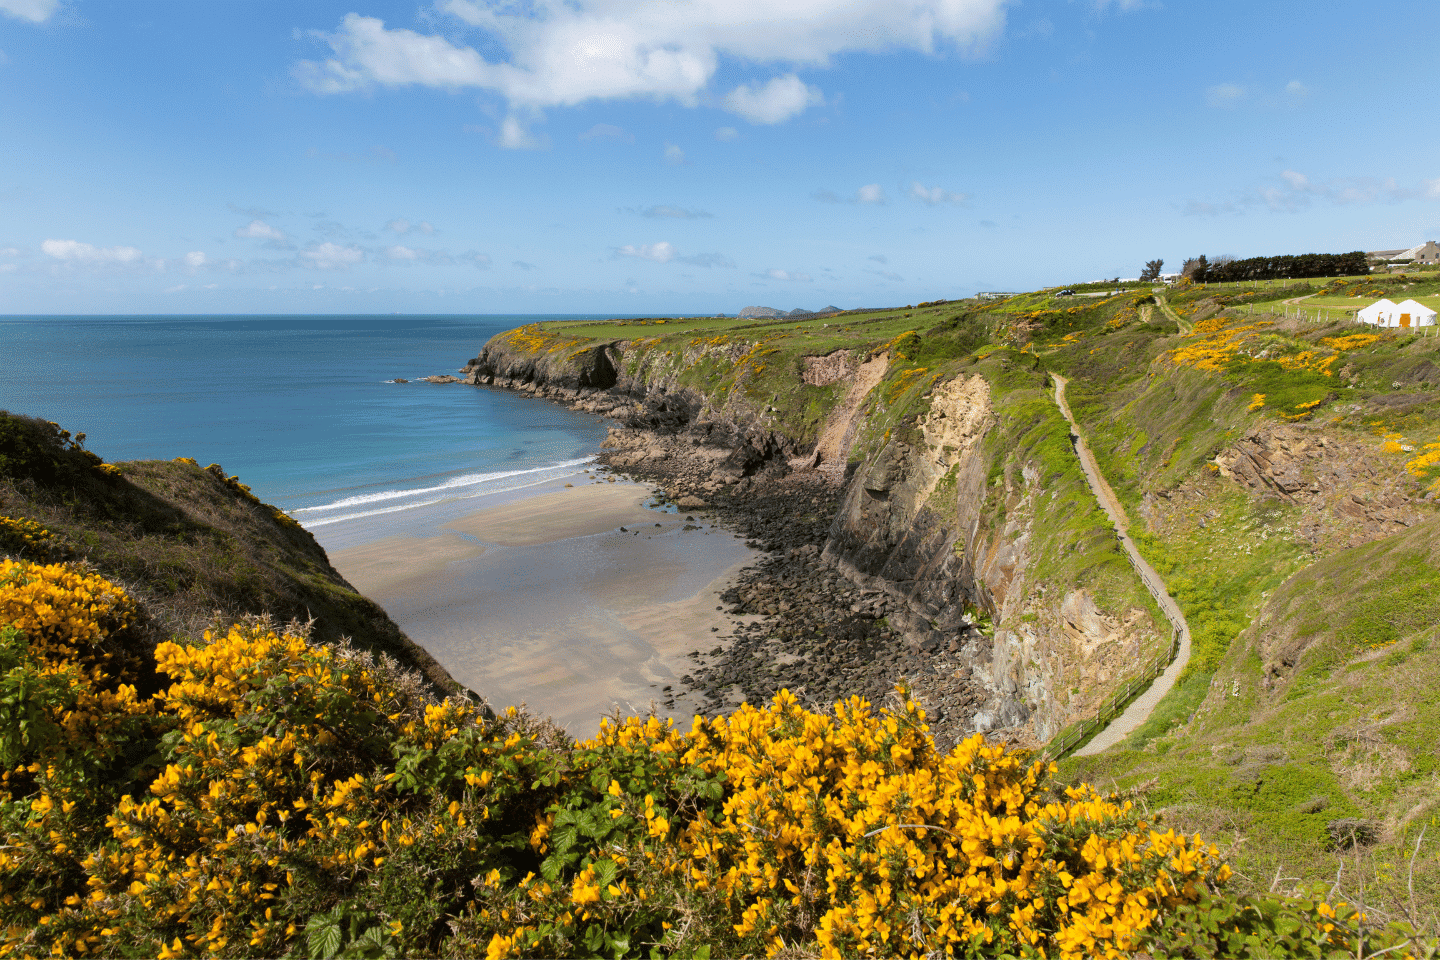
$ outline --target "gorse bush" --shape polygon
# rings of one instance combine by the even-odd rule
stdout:
[[[301,631],[256,619],[194,644],[160,643],[153,660],[170,685],[143,698],[109,649],[140,614],[121,590],[81,569],[7,562],[0,569],[0,824],[0,955],[514,956],[897,955],[1119,956],[1136,950],[1198,956],[1234,941],[1253,948],[1355,949],[1355,921],[1322,903],[1252,911],[1223,896],[1229,870],[1203,841],[1151,828],[1124,802],[1050,782],[1051,767],[972,737],[947,754],[937,753],[916,703],[877,712],[856,697],[824,715],[803,710],[787,692],[765,708],[745,706],[729,717],[696,720],[688,733],[654,717],[617,719],[577,745],[552,726],[512,711],[492,719],[466,700],[431,701],[414,678],[366,653],[310,645]],[[1165,939],[1165,922],[1177,916],[1185,940]]]

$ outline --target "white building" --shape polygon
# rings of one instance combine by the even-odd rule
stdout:
[[[1381,327],[1406,328],[1421,326],[1434,326],[1436,322],[1436,311],[1410,298],[1397,305],[1388,299],[1382,299],[1360,310],[1357,314],[1357,321]]]

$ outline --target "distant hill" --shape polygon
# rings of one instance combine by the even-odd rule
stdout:
[[[817,311],[812,311],[798,307],[787,312],[773,308],[761,306],[749,306],[741,310],[738,315],[739,318],[801,317],[831,314],[842,312],[839,308],[832,305],[828,305]]]

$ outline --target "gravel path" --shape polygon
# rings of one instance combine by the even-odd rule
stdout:
[[[1064,395],[1067,379],[1052,373],[1056,385],[1055,401],[1070,425],[1072,440],[1088,483],[1097,499],[1114,524],[1119,540],[1145,585],[1179,634],[1179,646],[1175,658],[1163,673],[1115,719],[1075,753],[1082,756],[1097,754],[1117,743],[1147,720],[1157,704],[1173,687],[1189,661],[1191,653],[1190,632],[1182,612],[1169,594],[1163,580],[1141,555],[1128,534],[1128,516],[1101,472],[1092,454],[1080,433]]]

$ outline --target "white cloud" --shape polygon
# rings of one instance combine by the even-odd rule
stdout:
[[[8,273],[18,271],[18,265],[11,263],[0,264],[0,273]]]
[[[715,139],[722,142],[729,142],[738,139],[739,133],[736,128],[727,126],[716,129],[714,133]]]
[[[0,0],[0,12],[15,19],[26,20],[35,23],[42,23],[49,19],[59,7],[59,0]]]
[[[534,135],[514,116],[507,116],[502,124],[499,142],[502,147],[508,149],[514,149],[535,150],[544,149],[548,144],[545,138]]]
[[[671,143],[666,143],[664,150],[664,158],[667,163],[674,165],[684,165],[686,162],[685,152],[679,146]]]
[[[769,279],[790,282],[812,282],[813,278],[807,274],[772,268],[761,275]]]
[[[234,232],[234,236],[241,238],[249,238],[283,241],[287,238],[284,233],[259,219],[255,219],[245,227],[237,228]]]
[[[869,184],[858,189],[855,198],[855,202],[863,204],[885,204],[886,196],[882,187],[877,184]]]
[[[1286,170],[1281,173],[1281,177],[1289,184],[1292,189],[1301,191],[1308,190],[1310,185],[1308,176],[1292,170]]]
[[[725,97],[723,102],[726,109],[756,124],[778,124],[804,111],[808,106],[823,104],[823,97],[818,88],[807,86],[794,73],[772,79],[762,87],[744,83]]]
[[[206,255],[200,251],[193,251],[185,254],[184,261],[187,266],[193,269],[203,266],[207,260]]]
[[[15,257],[20,256],[22,252],[19,248],[13,247],[6,247],[4,248],[0,248],[0,256],[11,257]]]
[[[1310,91],[1304,83],[1297,79],[1287,83],[1284,89],[1285,96],[1292,101],[1297,101],[1308,97]]]
[[[665,241],[644,245],[628,245],[618,248],[617,255],[650,260],[661,263],[666,263],[675,258],[677,252],[673,245]]]
[[[394,245],[386,249],[386,254],[390,259],[414,261],[420,257],[420,253],[416,250],[400,245]]]
[[[755,0],[645,0],[623,4],[610,0],[535,0],[525,3],[441,0],[438,7],[486,34],[485,49],[498,51],[489,61],[474,48],[407,29],[387,29],[382,20],[349,12],[333,32],[311,32],[330,48],[327,59],[297,62],[293,74],[302,85],[319,94],[413,85],[446,90],[479,89],[497,93],[515,109],[533,111],[596,100],[643,99],[693,106],[701,103],[722,57],[747,63],[827,67],[834,56],[852,52],[980,50],[1003,28],[1007,0],[805,0],[805,4]],[[818,96],[791,74],[731,92],[727,106],[756,122],[773,123],[793,115]]]
[[[1206,88],[1206,102],[1213,107],[1231,107],[1246,99],[1247,95],[1246,89],[1234,83],[1224,83]]]
[[[929,188],[924,187],[920,182],[916,181],[911,183],[910,194],[913,198],[932,206],[948,203],[962,204],[968,199],[968,195],[961,193],[954,193],[937,186]]]
[[[132,263],[140,260],[143,255],[139,249],[127,246],[118,246],[106,248],[98,248],[90,244],[72,240],[46,239],[41,246],[43,252],[57,260],[87,263]]]
[[[1425,181],[1422,191],[1424,197],[1428,199],[1433,199],[1440,200],[1440,178]]]
[[[300,258],[318,269],[344,269],[364,259],[364,251],[356,246],[343,247],[334,243],[326,242],[301,251]]]

